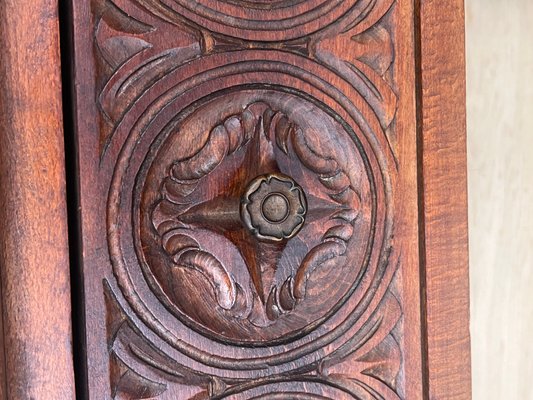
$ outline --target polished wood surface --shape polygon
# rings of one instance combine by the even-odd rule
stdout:
[[[74,385],[71,332],[71,306],[67,233],[67,207],[66,202],[58,22],[56,1],[37,0],[23,6],[17,1],[6,0],[0,3],[0,80],[2,88],[0,95],[0,253],[3,341],[1,370],[5,380],[0,387],[1,398],[10,400],[37,399],[74,399]]]
[[[425,323],[427,331],[427,370],[426,383],[430,398],[471,399],[471,389],[469,318],[468,232],[466,156],[465,68],[464,9],[462,0],[457,0],[444,3],[439,1],[422,1],[420,12],[420,57],[421,83],[419,96],[421,163],[421,228],[423,237],[422,258],[422,282],[425,299]]]
[[[221,1],[87,0],[72,3],[64,39],[72,73],[65,111],[73,116],[74,137],[67,150],[76,154],[68,175],[75,184],[69,206],[78,217],[73,271],[81,293],[73,293],[79,327],[75,341],[78,396],[90,399],[353,399],[388,399],[469,398],[466,222],[464,144],[463,16],[461,3],[396,0]],[[34,70],[20,59],[11,59],[2,71],[11,81],[23,80],[2,103],[8,126],[25,131],[19,142],[4,134],[5,193],[21,193],[28,201],[6,203],[5,219],[31,228],[58,246],[42,245],[24,229],[3,231],[2,295],[5,361],[18,375],[6,368],[7,398],[42,398],[46,385],[54,399],[73,397],[67,246],[57,51],[39,45],[41,60],[53,55],[49,70]],[[25,364],[43,339],[54,340],[64,362],[43,380],[34,379],[48,364]],[[48,75],[47,111],[29,116],[28,109],[42,111],[44,97],[15,97],[18,89],[35,90],[34,82],[45,82],[38,72]],[[14,284],[39,294],[51,308],[36,316],[37,297],[15,296]],[[52,10],[48,20],[46,39],[57,47],[57,20]],[[44,261],[44,268],[18,269],[20,254]],[[30,333],[26,347],[10,353],[12,338]],[[36,33],[15,43],[29,50],[34,40],[45,40]],[[48,127],[44,148],[35,129],[36,125]],[[26,186],[21,177],[45,176]],[[52,353],[44,347],[37,356],[48,360]],[[8,317],[18,309],[25,317]],[[28,241],[24,251],[12,250]]]
[[[324,1],[236,2],[178,1],[166,7],[152,1],[80,2],[73,9],[75,94],[79,171],[87,361],[86,392],[93,398],[277,398],[424,398],[419,272],[415,63],[415,11],[410,1]]]

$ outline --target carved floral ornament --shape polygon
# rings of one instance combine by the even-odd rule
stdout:
[[[306,388],[329,398],[397,398],[397,379],[401,358],[395,332],[402,311],[390,289],[399,256],[392,246],[393,231],[391,201],[395,178],[394,144],[388,135],[396,108],[396,99],[387,75],[392,62],[391,37],[381,20],[391,7],[392,1],[240,1],[228,0],[219,2],[178,0],[164,3],[148,0],[121,0],[106,8],[99,8],[95,37],[103,62],[99,100],[102,112],[101,137],[102,163],[116,162],[109,192],[107,223],[109,250],[115,278],[108,283],[112,301],[129,322],[110,334],[113,354],[128,368],[156,375],[164,383],[152,386],[144,381],[138,393],[162,394],[168,383],[205,387],[205,398],[230,398],[235,392],[253,398],[258,387],[273,385],[272,393],[285,387],[304,393]],[[336,53],[335,41],[344,40],[352,55]],[[269,16],[278,21],[285,14],[286,30],[275,27]],[[244,18],[233,25],[226,23],[239,14],[237,8],[244,8]],[[270,31],[277,43],[256,43]],[[116,390],[130,393],[132,385],[116,383]],[[324,17],[311,18],[308,2]],[[152,40],[163,32],[173,32],[163,40]],[[118,159],[112,160],[113,149],[117,149]]]
[[[308,120],[303,127],[262,100],[245,106],[243,113],[226,116],[210,129],[206,139],[194,153],[169,161],[156,157],[154,161],[158,166],[148,173],[147,180],[155,179],[162,166],[169,164],[166,177],[161,177],[160,192],[155,203],[141,207],[153,212],[145,217],[151,219],[151,227],[140,231],[143,248],[152,247],[157,241],[168,257],[167,269],[172,270],[176,281],[184,282],[183,275],[188,275],[195,283],[167,285],[168,271],[158,279],[165,294],[178,306],[179,314],[198,315],[203,304],[210,319],[192,318],[214,334],[219,323],[229,323],[237,317],[245,330],[230,329],[226,339],[254,342],[261,336],[274,340],[319,318],[334,306],[332,293],[326,292],[308,298],[315,312],[295,315],[299,323],[292,322],[290,315],[305,297],[311,275],[323,267],[331,278],[348,268],[345,257],[356,252],[347,248],[356,228],[363,235],[369,228],[355,222],[361,210],[360,190],[368,192],[368,184],[357,181],[357,149],[346,140],[344,150],[337,143],[327,144],[328,136],[339,129],[333,121],[309,117],[317,110],[310,105],[293,111],[302,122]],[[256,91],[264,98],[297,101],[292,96],[274,92]],[[199,110],[176,130],[182,131],[200,124],[194,117],[203,113]],[[203,136],[192,130],[182,135]],[[217,312],[212,304],[218,304],[225,312]],[[180,134],[173,141],[180,147]],[[155,261],[146,258],[148,267]],[[211,291],[215,298],[209,301]],[[143,243],[143,235],[149,236]]]

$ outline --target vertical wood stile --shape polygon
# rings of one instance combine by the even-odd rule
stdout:
[[[432,0],[421,0],[419,28],[419,133],[421,180],[421,209],[420,218],[424,245],[422,249],[422,271],[421,284],[424,288],[427,337],[426,382],[429,399],[471,399],[469,316],[467,192],[465,94],[465,65],[464,12],[463,0],[442,1]]]
[[[0,259],[3,308],[4,363],[1,367],[5,372],[5,385],[0,392],[3,399],[74,399],[74,380],[71,343],[71,301],[70,292],[64,155],[58,22],[58,3],[53,0],[37,0],[22,4],[13,0],[5,0],[0,3],[0,80],[2,87],[0,95]]]

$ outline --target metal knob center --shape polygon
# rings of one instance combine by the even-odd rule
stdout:
[[[286,219],[289,213],[289,203],[286,197],[280,193],[276,193],[267,196],[263,201],[262,210],[263,216],[269,221],[273,223],[280,223]]]
[[[251,181],[241,199],[240,215],[243,225],[258,239],[264,241],[279,242],[295,236],[303,226],[307,209],[306,199],[302,188],[291,178],[281,174],[275,173],[260,176]]]

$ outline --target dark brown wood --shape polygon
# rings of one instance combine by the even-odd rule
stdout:
[[[466,150],[464,11],[463,0],[455,0],[444,2],[436,0],[422,0],[420,7],[420,111],[422,205],[420,218],[424,240],[422,261],[427,337],[427,374],[426,379],[429,398],[471,399],[469,315],[469,297]]]
[[[71,318],[64,159],[57,2],[49,0],[36,0],[23,5],[18,1],[6,0],[0,3],[0,81],[2,85],[0,92],[0,236],[0,253],[3,343],[1,368],[3,377],[0,392],[2,399],[74,399],[74,385],[71,331]]]
[[[425,152],[431,150],[431,124],[435,117],[423,104],[428,89],[440,76],[415,75],[433,63],[433,47],[425,47],[424,29],[431,31],[425,3],[421,10],[409,0],[210,1],[175,0],[164,4],[149,0],[85,0],[73,4],[75,117],[78,159],[83,292],[85,316],[86,393],[89,398],[227,399],[248,398],[402,399],[449,398],[432,384],[439,339],[432,310],[440,304],[444,283],[429,280],[448,266],[432,231],[435,224],[432,196],[434,172]],[[417,59],[417,33],[422,44]],[[461,15],[446,14],[453,22]]]

